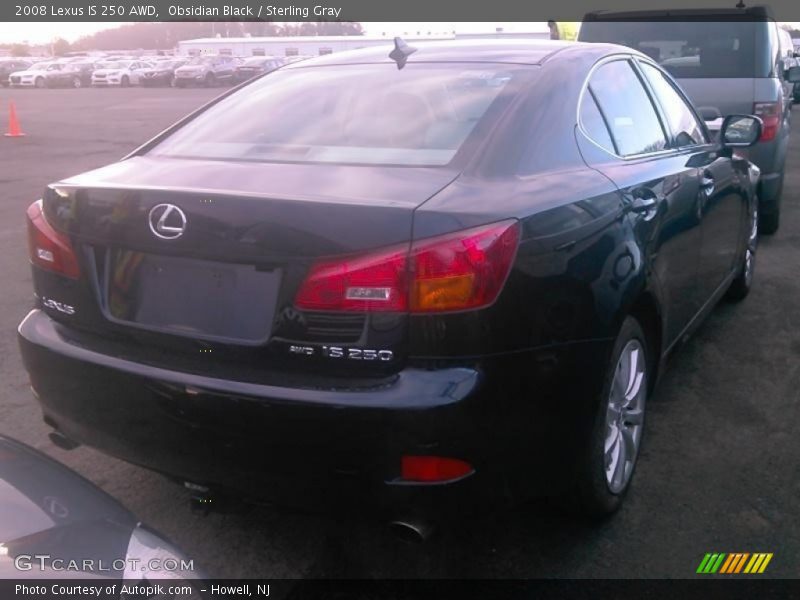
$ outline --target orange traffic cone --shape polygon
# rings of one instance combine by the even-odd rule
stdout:
[[[7,137],[21,137],[27,135],[22,132],[19,123],[16,113],[15,105],[14,105],[13,101],[9,101],[9,111],[8,132],[4,134]]]

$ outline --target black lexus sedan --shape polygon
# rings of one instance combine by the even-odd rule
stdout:
[[[68,439],[161,472],[209,494],[230,492],[300,506],[370,507],[399,523],[441,518],[503,498],[558,494],[594,516],[616,510],[628,490],[641,443],[646,405],[669,351],[698,325],[724,295],[741,300],[751,287],[757,238],[756,168],[736,152],[760,137],[758,117],[729,116],[716,143],[674,80],[646,56],[616,45],[537,41],[438,42],[411,47],[398,40],[395,48],[373,48],[291,64],[217,98],[114,164],[52,184],[27,212],[36,306],[18,327],[21,350],[46,422]]]

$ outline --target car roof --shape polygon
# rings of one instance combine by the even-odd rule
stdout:
[[[423,42],[408,44],[416,50],[408,56],[407,63],[447,62],[498,63],[506,63],[524,65],[540,65],[566,51],[573,57],[576,53],[599,57],[612,51],[638,54],[635,50],[625,47],[612,44],[596,44],[562,41],[513,39],[515,40],[468,40]],[[306,68],[315,66],[393,62],[389,55],[393,48],[392,44],[336,53],[288,64],[285,68]]]
[[[765,5],[755,5],[750,7],[740,8],[712,8],[708,7],[679,9],[648,9],[628,11],[614,11],[602,10],[589,12],[584,17],[583,21],[644,20],[660,19],[677,21],[684,20],[708,20],[712,18],[754,20],[774,19],[771,8]]]

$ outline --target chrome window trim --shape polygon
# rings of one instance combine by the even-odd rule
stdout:
[[[621,61],[627,61],[629,64],[634,55],[629,53],[621,53],[605,56],[594,64],[585,78],[580,91],[577,105],[576,116],[576,125],[586,139],[610,156],[625,161],[633,161],[653,157],[658,157],[677,153],[677,149],[669,148],[662,150],[635,154],[624,156],[615,153],[602,146],[589,135],[583,125],[580,118],[581,108],[585,95],[588,91],[589,81],[597,70],[604,65],[612,62]],[[660,122],[660,117],[655,106],[653,108]],[[609,129],[609,134],[613,141],[613,134]]]
[[[652,158],[658,158],[670,155],[680,155],[692,150],[715,146],[714,142],[710,141],[705,144],[685,146],[657,151],[635,154],[624,156],[615,153],[604,147],[590,136],[586,130],[580,118],[582,104],[587,93],[590,79],[600,67],[611,62],[625,60],[629,63],[633,60],[639,60],[653,64],[644,57],[629,53],[619,53],[606,56],[596,62],[589,71],[582,84],[576,109],[576,126],[586,140],[613,158],[628,162]],[[662,117],[658,114],[658,107],[652,106],[660,122]],[[706,127],[707,140],[713,138]],[[631,65],[635,73],[637,66]],[[696,117],[698,117],[691,104],[690,105]],[[705,122],[700,120],[701,125],[705,127]],[[613,139],[613,134],[609,130],[609,135]],[[685,96],[681,93],[681,97],[686,101]],[[645,92],[649,94],[649,90],[645,87]],[[660,70],[659,65],[653,65]],[[644,88],[646,84],[640,82]]]

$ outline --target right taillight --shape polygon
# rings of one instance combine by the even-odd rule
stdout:
[[[758,102],[754,104],[753,114],[760,117],[763,122],[761,137],[758,139],[761,141],[768,141],[773,140],[776,136],[780,125],[782,108],[780,102]]]
[[[33,264],[43,269],[74,279],[79,278],[80,272],[77,258],[68,237],[57,231],[47,222],[43,213],[43,204],[41,199],[30,205],[26,212],[27,219],[28,241],[30,259]]]
[[[479,308],[493,303],[502,288],[516,253],[519,239],[519,225],[517,221],[506,221],[413,243],[410,252],[411,285],[409,302],[411,312],[421,313],[459,310]]]
[[[477,309],[493,303],[502,289],[514,259],[519,241],[519,223],[514,219],[413,242],[410,247],[397,247],[359,257],[319,262],[314,265],[295,296],[295,304],[299,309],[324,311],[397,312],[428,313]]]

